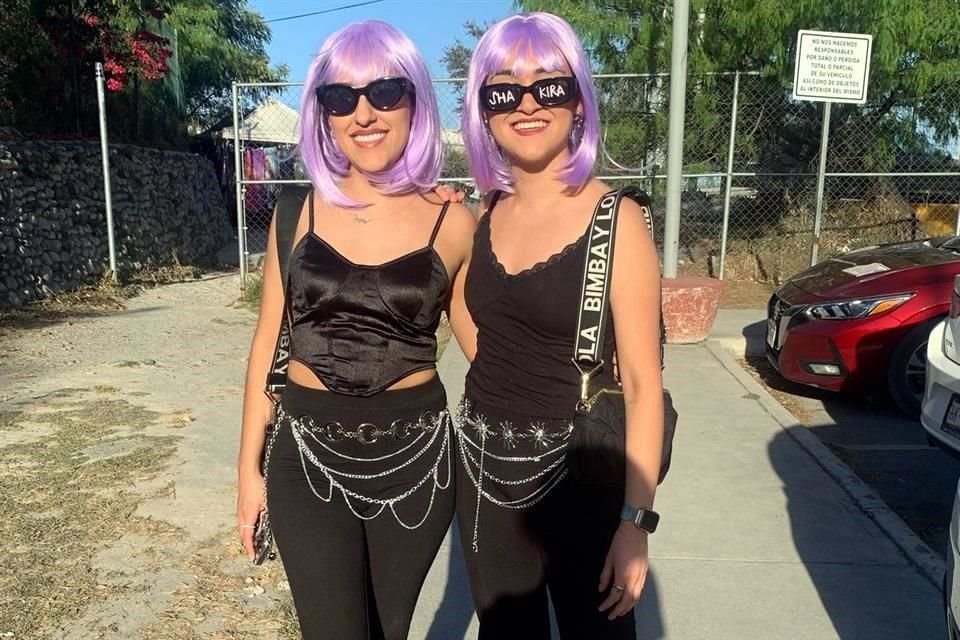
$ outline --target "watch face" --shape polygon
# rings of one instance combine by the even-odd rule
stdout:
[[[658,513],[650,509],[637,509],[624,504],[621,514],[621,519],[633,522],[635,526],[649,533],[653,533],[657,528],[660,518]]]
[[[636,521],[637,526],[651,533],[656,532],[660,517],[656,512],[649,510],[641,510]]]

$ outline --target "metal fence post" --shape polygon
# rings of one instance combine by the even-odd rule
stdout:
[[[676,278],[679,255],[679,237],[681,210],[685,112],[689,10],[689,0],[673,0],[673,16],[668,133],[666,206],[663,257],[663,276],[667,278]]]
[[[816,209],[812,241],[810,267],[817,264],[821,230],[824,189],[831,114],[832,102],[825,102],[824,107],[818,175],[816,199]]]
[[[726,249],[728,237],[733,167],[734,160],[738,105],[740,77],[740,72],[736,71],[734,82],[728,154],[726,171],[723,218],[721,237],[719,279],[723,280],[724,276]]]
[[[109,262],[113,282],[118,282],[117,266],[112,204],[112,193],[110,175],[107,122],[105,107],[104,72],[102,63],[96,62],[95,67],[96,85],[98,108],[103,175],[107,231]]]
[[[957,212],[955,228],[955,235],[960,235],[960,197],[958,197],[957,208]],[[960,160],[960,141],[958,141],[957,150],[957,159]]]
[[[242,179],[243,179],[241,158],[239,130],[240,126],[238,97],[239,93],[237,83],[233,82],[232,87],[234,162],[235,200],[237,223],[238,249],[239,264],[241,279],[241,290],[245,289],[247,282],[247,271],[245,241],[244,219],[242,206],[243,190]]]

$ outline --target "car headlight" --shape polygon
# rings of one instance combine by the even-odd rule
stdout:
[[[875,316],[891,311],[912,298],[916,293],[910,293],[891,296],[879,297],[856,300],[839,301],[812,305],[805,310],[806,315],[812,319],[825,320],[839,320],[854,319]]]

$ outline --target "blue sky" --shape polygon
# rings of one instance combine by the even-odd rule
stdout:
[[[311,56],[329,34],[348,23],[364,19],[379,19],[394,25],[408,35],[418,47],[434,77],[446,77],[446,70],[440,62],[444,47],[457,38],[465,39],[463,23],[471,19],[481,23],[502,18],[514,12],[511,0],[385,0],[377,3],[289,21],[271,22],[272,38],[268,51],[272,64],[287,64],[290,69],[289,80],[300,81],[304,78]],[[361,0],[250,0],[249,5],[267,20],[339,7],[365,1]],[[290,102],[296,99],[294,95],[285,95],[284,101]]]

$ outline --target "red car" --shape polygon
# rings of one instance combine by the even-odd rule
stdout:
[[[858,392],[885,387],[898,406],[908,415],[918,415],[924,391],[927,338],[933,326],[949,313],[954,276],[960,273],[960,237],[949,237],[860,249],[825,261],[791,278],[778,289],[769,301],[766,351],[769,360],[784,378],[799,383],[833,391]]]

